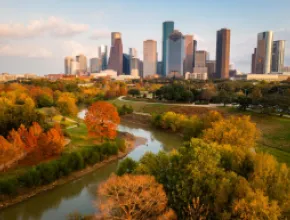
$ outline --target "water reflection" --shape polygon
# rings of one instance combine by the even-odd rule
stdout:
[[[99,184],[110,176],[117,168],[119,161],[115,161],[79,179],[38,195],[30,199],[0,211],[0,219],[7,220],[33,220],[39,219],[50,220],[65,219],[68,213],[74,212],[76,210],[83,214],[91,214],[97,211],[94,205],[94,200],[96,200],[96,190]],[[155,130],[131,123],[123,123],[119,127],[119,131],[125,131],[147,139],[147,143],[133,150],[128,156],[129,156],[137,160],[146,152],[150,151],[156,153],[162,149],[168,151],[180,145],[181,139],[173,135],[160,131]]]

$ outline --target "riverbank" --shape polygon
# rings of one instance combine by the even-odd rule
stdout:
[[[49,191],[50,190],[58,186],[65,184],[69,182],[80,178],[112,162],[123,158],[133,150],[137,147],[146,143],[147,140],[145,138],[137,137],[131,134],[127,133],[122,133],[122,135],[126,142],[126,148],[125,152],[119,152],[118,155],[114,155],[103,161],[92,166],[89,166],[79,171],[74,172],[67,176],[59,179],[49,184],[23,191],[21,194],[16,197],[12,198],[10,198],[2,202],[0,202],[0,210],[18,203],[22,202],[43,192]]]

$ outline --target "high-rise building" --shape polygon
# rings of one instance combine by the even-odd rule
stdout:
[[[132,59],[131,57],[131,62],[130,69],[131,67],[130,75],[134,76],[138,77],[136,76],[140,76],[139,71],[139,59],[135,57],[133,57]]]
[[[170,35],[167,41],[167,53],[166,58],[167,56],[166,67],[166,73],[167,77],[170,74],[174,73],[174,77],[177,74],[183,76],[183,66],[185,54],[184,51],[184,37],[180,31],[174,30]]]
[[[272,54],[272,72],[283,72],[284,63],[285,47],[285,41],[283,40],[273,41]]]
[[[90,69],[91,73],[96,73],[101,72],[102,68],[102,66],[101,59],[99,58],[91,58],[90,61]]]
[[[138,56],[137,57],[137,52],[136,48],[129,48],[129,55],[130,57],[134,57],[137,58]]]
[[[143,77],[146,77],[157,73],[157,62],[156,64],[157,58],[157,42],[153,40],[147,40],[143,42]]]
[[[126,54],[123,54],[123,73],[126,75],[130,75],[130,63],[131,59],[130,55]]]
[[[216,61],[214,60],[207,60],[206,63],[207,70],[208,74],[208,78],[210,79],[214,79],[215,78],[216,66]]]
[[[65,57],[64,66],[65,64],[65,74],[72,74],[71,71],[71,63],[75,60],[71,57]]]
[[[207,53],[207,51],[202,50],[198,50],[197,52],[196,50],[195,57],[195,67],[206,67]]]
[[[134,68],[132,67],[136,65],[136,63],[133,64],[133,60],[135,58],[137,58],[137,50],[134,48],[129,48],[130,65],[130,71],[129,71],[130,73],[128,74],[132,75],[132,73],[136,75],[136,69],[132,69]],[[134,61],[135,63],[136,61],[136,60]],[[139,69],[138,72],[139,74]]]
[[[185,52],[184,69],[184,75],[187,71],[188,72],[192,73],[193,65],[193,35],[186,35],[184,36],[185,48]]]
[[[80,70],[80,63],[76,61],[72,61],[71,64],[71,74],[75,75],[79,74]]]
[[[76,61],[79,62],[80,68],[79,66],[79,71],[82,72],[86,72],[87,70],[87,59],[85,55],[81,54],[77,56],[76,57]]]
[[[218,78],[225,79],[229,78],[229,74],[230,54],[230,37],[231,31],[228,29],[222,29],[218,31],[217,32],[216,51],[216,77]]]
[[[162,71],[162,75],[165,77],[168,71],[166,69],[167,63],[166,63],[168,59],[167,58],[168,50],[167,41],[171,33],[173,32],[174,28],[174,22],[172,21],[167,21],[163,22],[163,28],[162,45],[162,64],[163,62]]]
[[[118,75],[121,75],[123,72],[123,47],[122,43],[121,34],[117,32],[113,32],[112,35],[112,44],[110,52],[110,56],[108,65],[108,69],[111,69],[116,71]]]
[[[121,39],[121,33],[119,32],[112,32],[111,35],[111,45],[112,47],[115,43],[116,38],[117,39]]]
[[[102,44],[99,48],[99,59],[101,60],[102,66],[102,70],[106,70],[108,65],[108,60],[107,56],[108,58],[107,46],[103,45]]]
[[[255,48],[254,51],[253,55],[252,53],[251,67],[251,73],[255,73],[256,69],[255,70],[256,66],[256,54],[257,48]]]
[[[195,56],[197,49],[197,40],[193,40],[193,67],[195,67]]]
[[[162,75],[162,62],[157,62],[157,73],[158,75]]]
[[[142,79],[143,77],[143,61],[139,59],[139,75]]]
[[[255,72],[257,74],[267,74],[271,72],[272,49],[273,39],[273,32],[271,31],[267,31],[269,32],[263,32],[258,34],[257,45],[256,60],[255,65],[256,63]]]

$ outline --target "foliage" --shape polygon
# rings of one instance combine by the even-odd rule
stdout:
[[[107,102],[99,101],[90,106],[86,114],[85,119],[85,123],[88,129],[88,131],[91,136],[100,138],[101,140],[106,139],[113,139],[115,138],[117,134],[116,130],[119,123],[120,123],[120,119],[116,108],[111,104]]]
[[[76,105],[76,99],[73,94],[69,93],[65,93],[61,94],[57,101],[57,106],[62,114],[65,115],[72,116],[76,116],[78,112],[78,109]]]
[[[118,113],[120,116],[133,113],[133,111],[134,111],[132,106],[131,105],[127,105],[125,104],[119,107],[117,107]]]
[[[120,176],[124,175],[125,173],[129,173],[129,174],[133,172],[137,166],[138,163],[137,162],[130,158],[125,158],[127,159],[124,159],[118,168],[116,174]]]
[[[99,204],[99,208],[101,213],[99,217],[101,219],[130,219],[134,220],[145,219],[162,219],[166,216],[166,219],[175,219],[175,214],[167,209],[167,200],[166,195],[161,184],[158,184],[152,176],[135,176],[125,175],[121,177],[115,176],[113,175],[104,183],[100,186],[98,190],[98,194],[101,198],[101,202]]]
[[[128,92],[128,94],[134,97],[139,96],[141,95],[139,94],[141,94],[139,89],[130,89]]]
[[[155,91],[155,97],[161,100],[163,99],[171,101],[182,102],[189,102],[193,100],[193,93],[189,90],[184,85],[180,84],[173,84],[169,85],[166,85]]]

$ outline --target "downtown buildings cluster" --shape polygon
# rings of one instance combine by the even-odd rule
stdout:
[[[87,58],[82,54],[75,57],[65,57],[65,75],[93,75],[97,77],[109,76],[114,77],[131,78],[152,78],[161,77],[193,79],[203,80],[210,79],[228,79],[236,75],[237,71],[230,69],[230,54],[231,30],[224,28],[217,31],[216,40],[216,60],[209,60],[209,52],[202,50],[197,50],[198,41],[195,40],[193,35],[184,35],[176,29],[173,21],[165,21],[162,26],[162,60],[158,61],[157,41],[150,39],[143,41],[143,60],[139,59],[136,48],[129,48],[128,53],[124,53],[121,32],[111,32],[111,46],[109,51],[107,46],[100,46],[98,49],[98,57],[90,58],[90,66],[87,65]],[[285,69],[284,66],[285,41],[273,41],[273,33],[270,31],[258,34],[257,48],[252,56],[252,75],[275,73],[281,73]]]

